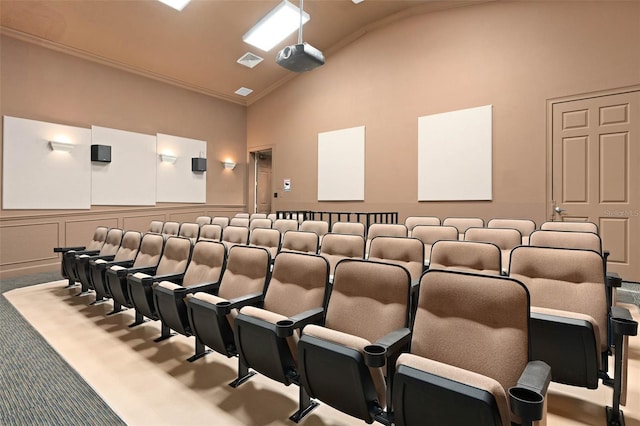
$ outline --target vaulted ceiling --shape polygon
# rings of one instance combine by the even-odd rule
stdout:
[[[259,20],[282,0],[193,0],[180,12],[154,0],[0,0],[1,29],[3,34],[43,45],[82,57],[141,74],[240,104],[249,104],[297,75],[275,64],[276,53],[284,46],[296,43],[297,35],[293,35],[269,52],[263,52],[243,42],[241,37]],[[367,32],[407,15],[430,12],[482,2],[487,0],[448,0],[442,1],[420,0],[368,0],[356,5],[350,0],[306,0],[303,8],[312,18],[304,27],[303,39],[324,52],[327,62],[331,60],[331,54]],[[248,52],[264,57],[264,61],[251,69],[237,63],[237,59]],[[252,89],[253,93],[245,97],[233,93],[242,86]],[[291,0],[294,5],[299,4],[297,0]]]

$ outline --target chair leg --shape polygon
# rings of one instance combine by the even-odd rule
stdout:
[[[148,321],[149,320],[145,319],[143,315],[137,311],[136,310],[135,317],[135,321],[127,326],[130,328],[134,327]]]
[[[319,405],[319,403],[311,399],[306,390],[301,384],[299,387],[299,410],[289,417],[289,419],[296,423],[298,423],[308,414],[315,408]]]
[[[188,362],[192,362],[203,357],[212,352],[212,350],[208,349],[206,349],[205,345],[199,340],[197,336],[193,336],[195,337],[195,351],[194,355],[187,359]]]
[[[253,371],[249,371],[249,367],[244,364],[238,355],[238,377],[234,381],[229,384],[232,388],[236,388],[245,382],[257,373]]]
[[[176,333],[171,333],[171,329],[163,323],[161,323],[161,336],[155,339],[154,338],[154,342],[160,342],[176,335]]]
[[[622,368],[624,340],[624,336],[618,332],[615,336],[614,366],[613,402],[612,407],[606,407],[607,421],[607,426],[624,426],[625,424],[623,413],[620,409],[620,405],[622,381]]]
[[[114,299],[113,304],[113,308],[111,312],[107,313],[107,316],[109,316],[120,312],[129,308],[123,307],[121,304],[117,303]]]
[[[77,285],[76,282],[71,279],[68,279],[68,283],[65,287],[65,288],[69,288],[74,287]]]

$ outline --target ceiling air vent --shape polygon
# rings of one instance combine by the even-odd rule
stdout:
[[[263,58],[249,52],[247,52],[241,57],[237,60],[238,63],[243,65],[249,68],[252,68],[259,64],[259,63],[263,61]]]

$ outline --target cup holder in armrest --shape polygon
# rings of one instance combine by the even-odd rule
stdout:
[[[637,335],[638,323],[632,319],[624,318],[619,318],[615,317],[611,319],[612,330],[614,334],[618,334],[630,336],[634,336]]]
[[[364,347],[364,360],[366,365],[370,367],[378,368],[384,366],[386,361],[386,348],[380,345],[372,344]]]
[[[215,304],[215,309],[217,314],[220,315],[224,315],[228,314],[231,310],[231,302],[227,301],[220,301]]]
[[[536,421],[542,419],[543,415],[544,396],[533,390],[522,387],[513,387],[508,390],[510,401],[511,411],[516,415],[524,419],[531,421]]]
[[[284,319],[286,320],[281,320],[277,322],[276,323],[276,333],[277,337],[284,338],[291,336],[293,333],[293,327],[294,323],[293,321],[289,319]]]

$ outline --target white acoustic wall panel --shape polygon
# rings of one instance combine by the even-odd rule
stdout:
[[[129,206],[142,205],[146,206],[155,205],[156,199],[156,136],[143,134],[96,126],[92,126],[92,144],[105,145],[111,146],[111,163],[92,162],[91,205],[125,205]]]
[[[365,188],[365,126],[344,129],[318,134],[318,201],[359,201],[364,200]]]
[[[418,121],[418,201],[492,200],[492,105],[420,117]]]
[[[191,166],[193,157],[206,157],[206,141],[197,140],[174,136],[157,134],[157,180],[156,201],[164,202],[206,203],[206,172],[193,172]],[[161,157],[162,153],[176,158],[174,163],[162,162]]]
[[[89,209],[91,197],[91,172],[90,153],[91,133],[90,129],[81,128],[13,117],[4,116],[3,139],[3,209]],[[73,148],[68,151],[53,151],[50,147],[49,141],[60,141],[72,144]]]

